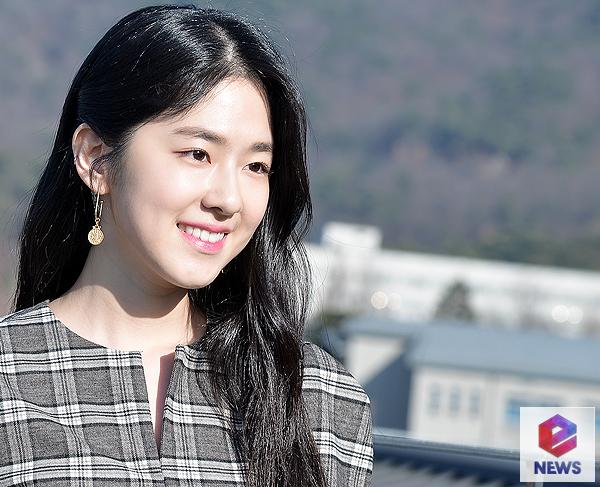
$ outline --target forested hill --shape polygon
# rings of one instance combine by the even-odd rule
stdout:
[[[301,1],[211,2],[215,6],[241,11],[262,22],[293,60],[305,93],[312,129],[310,159],[315,218],[312,239],[317,241],[322,223],[331,219],[377,225],[384,230],[384,246],[390,247],[600,269],[600,3],[594,0],[511,0]],[[4,238],[13,235],[25,198],[47,155],[67,88],[79,64],[107,28],[122,15],[148,2],[114,0],[101,2],[10,0],[0,3],[0,199],[0,219]]]

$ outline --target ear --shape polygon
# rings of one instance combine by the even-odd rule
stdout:
[[[101,195],[105,194],[109,192],[109,187],[105,172],[105,166],[101,163],[92,164],[97,158],[110,152],[110,148],[99,138],[87,123],[82,123],[76,129],[72,138],[72,148],[75,158],[74,163],[79,176],[95,195],[96,191]]]

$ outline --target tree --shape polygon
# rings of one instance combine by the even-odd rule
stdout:
[[[448,319],[464,321],[475,321],[475,315],[469,302],[469,289],[466,284],[457,280],[452,283],[446,290],[441,299],[437,307],[435,314],[435,318],[442,319]]]

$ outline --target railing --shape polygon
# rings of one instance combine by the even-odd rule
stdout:
[[[388,466],[409,464],[418,467],[430,467],[438,471],[451,472],[457,476],[472,477],[478,480],[473,485],[486,482],[499,481],[506,485],[520,485],[532,487],[539,487],[543,485],[551,487],[562,485],[558,483],[540,482],[520,483],[519,451],[458,444],[443,443],[413,438],[401,431],[382,428],[374,428],[373,436],[375,465],[373,474],[376,474],[378,465],[384,464]],[[596,461],[596,483],[567,483],[568,487],[600,485],[600,464]],[[378,487],[376,482],[373,487]]]

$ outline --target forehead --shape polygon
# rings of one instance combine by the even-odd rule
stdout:
[[[175,117],[150,123],[142,127],[143,132],[138,135],[163,138],[168,137],[172,139],[182,140],[198,138],[198,134],[206,133],[219,134],[222,140],[208,140],[226,145],[237,143],[244,144],[251,140],[252,142],[259,141],[272,144],[269,104],[263,91],[252,82],[245,79],[237,78],[222,81],[201,100],[184,113]]]

